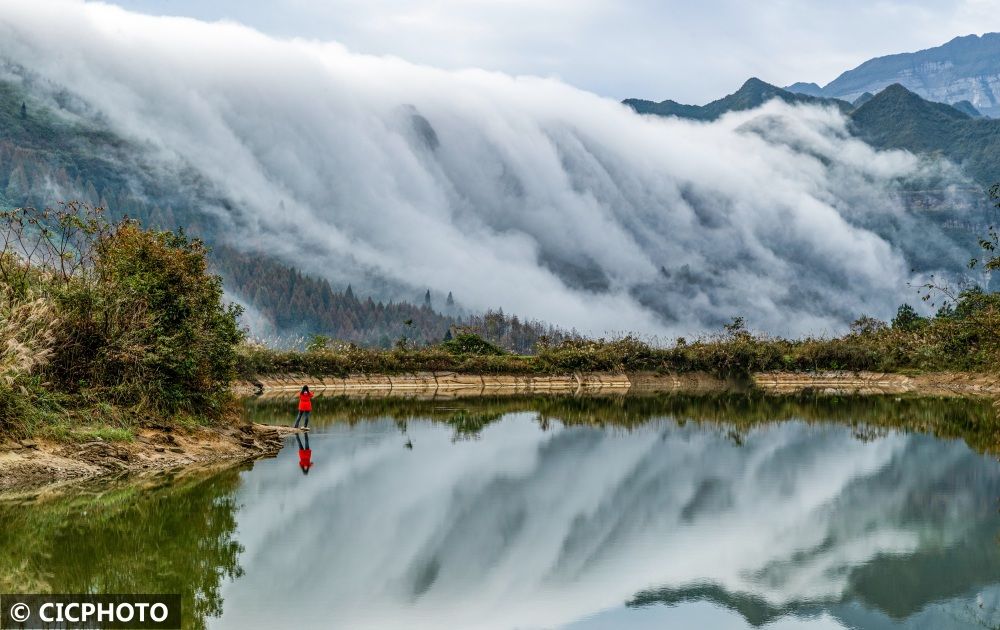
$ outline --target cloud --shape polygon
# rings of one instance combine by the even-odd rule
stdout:
[[[512,76],[479,70],[446,71],[393,58],[357,55],[334,43],[276,39],[240,25],[138,15],[113,6],[65,0],[9,0],[0,13],[0,53],[93,102],[122,133],[150,142],[201,171],[239,205],[230,236],[235,246],[265,246],[295,265],[343,283],[363,273],[387,279],[391,285],[451,291],[469,308],[497,307],[593,333],[622,330],[661,334],[695,333],[742,314],[755,327],[788,334],[836,332],[862,311],[886,316],[906,297],[910,263],[905,252],[886,239],[940,244],[940,260],[956,256],[934,230],[905,212],[893,190],[897,180],[919,176],[925,166],[908,153],[877,153],[848,135],[845,119],[834,111],[774,104],[707,124],[639,117],[618,103],[550,79]]]

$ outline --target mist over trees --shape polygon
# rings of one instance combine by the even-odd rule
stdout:
[[[327,280],[315,278],[266,257],[243,253],[228,247],[219,247],[213,253],[216,270],[226,278],[229,290],[252,305],[274,331],[287,331],[302,338],[317,335],[364,346],[388,348],[405,338],[411,344],[432,346],[460,330],[475,333],[509,351],[523,354],[534,352],[539,341],[553,343],[575,336],[554,326],[505,314],[501,308],[480,314],[462,314],[458,312],[453,295],[449,292],[443,311],[435,310],[429,289],[424,293],[422,306],[407,302],[377,301],[370,297],[358,297],[349,284],[343,291],[336,291]]]

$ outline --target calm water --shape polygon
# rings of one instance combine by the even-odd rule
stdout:
[[[183,592],[188,626],[216,628],[734,628],[979,628],[1000,626],[1000,466],[994,456],[977,453],[989,444],[979,427],[994,418],[988,404],[940,401],[684,399],[585,400],[389,402],[318,399],[309,439],[313,468],[304,476],[294,435],[279,456],[247,469],[159,478],[142,484],[97,488],[74,498],[0,507],[0,588],[18,591]],[[257,421],[289,422],[291,403],[250,403],[249,412]],[[912,429],[930,429],[942,418],[966,433],[941,439]]]

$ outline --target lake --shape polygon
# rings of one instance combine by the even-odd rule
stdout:
[[[280,456],[238,469],[176,472],[134,482],[91,485],[73,497],[0,504],[0,587],[5,592],[182,592],[186,627],[221,628],[709,628],[990,628],[1000,626],[1000,467],[996,455],[996,412],[988,402],[876,398],[779,398],[737,396],[705,398],[561,398],[418,401],[318,398],[308,441],[311,466],[304,475],[298,437],[290,435]],[[290,423],[291,400],[248,400],[246,413],[257,422]]]

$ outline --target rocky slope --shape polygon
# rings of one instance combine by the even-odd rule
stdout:
[[[815,84],[797,83],[787,88],[791,91],[817,96],[842,99],[853,102],[866,92],[877,93],[890,85],[897,83],[928,100],[951,104],[967,101],[981,113],[994,117],[1000,117],[1000,33],[988,33],[981,36],[971,35],[956,38],[941,46],[915,52],[896,54],[872,59],[844,73],[817,92]]]

